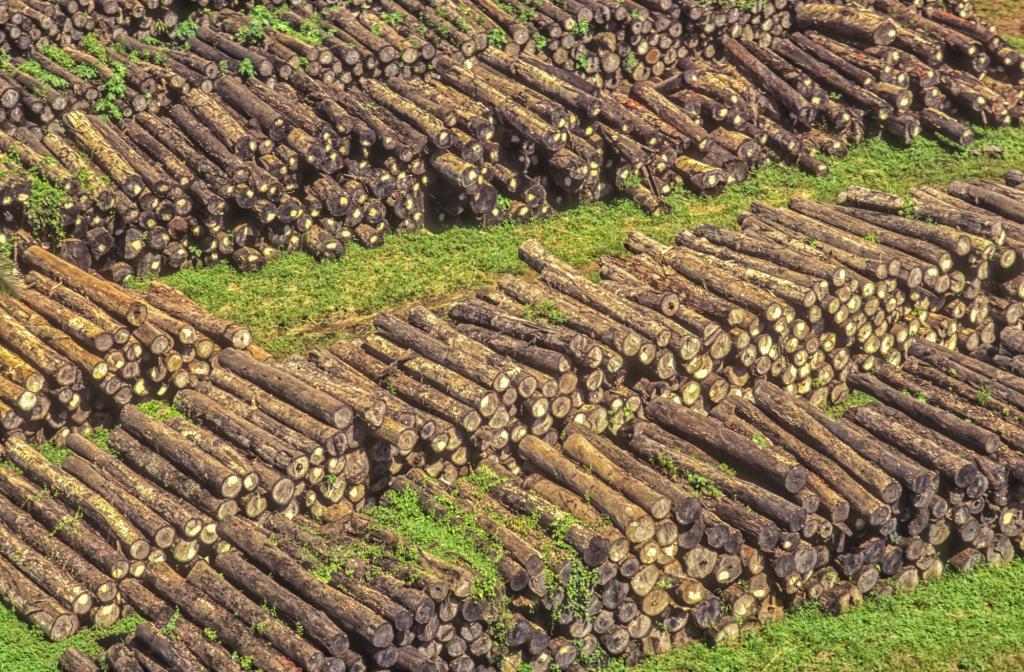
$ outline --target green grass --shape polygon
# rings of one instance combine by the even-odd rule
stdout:
[[[846,411],[868,405],[877,402],[877,399],[862,391],[858,390],[852,390],[845,400],[838,404],[824,406],[823,411],[830,417],[834,419],[839,419],[843,417]]]
[[[55,643],[47,641],[38,629],[25,623],[7,606],[0,602],[0,672],[55,672],[58,668],[59,657],[67,648],[74,646],[94,659],[102,654],[106,647],[133,631],[141,619],[137,616],[125,617],[109,628],[84,628],[63,642]]]
[[[966,575],[950,575],[893,598],[868,598],[863,605],[839,617],[826,615],[814,608],[805,608],[765,627],[761,634],[712,648],[702,645],[690,645],[646,661],[632,672],[729,672],[768,671],[772,672],[877,671],[951,672],[958,669],[976,672],[1014,671],[1024,669],[1024,628],[1020,616],[1024,611],[1024,560],[1019,559],[1001,568],[983,566]],[[622,666],[612,666],[610,670],[622,670]]]
[[[923,137],[908,149],[896,149],[880,139],[870,139],[833,164],[831,174],[822,178],[811,177],[790,166],[774,164],[759,170],[752,179],[709,199],[680,191],[669,196],[672,213],[655,217],[646,215],[631,201],[620,200],[584,205],[542,220],[483,229],[467,226],[388,237],[384,247],[368,250],[352,244],[345,258],[321,263],[304,253],[280,254],[258,273],[242,274],[224,263],[208,268],[180,272],[165,279],[212,312],[251,327],[258,342],[277,355],[300,352],[365,328],[367,317],[378,311],[417,302],[434,303],[493,281],[501,274],[526,272],[526,267],[517,258],[517,246],[529,237],[537,237],[557,255],[578,267],[586,267],[602,255],[621,253],[627,232],[638,229],[667,242],[681,229],[704,223],[733,226],[737,215],[756,199],[782,205],[793,195],[830,200],[849,185],[856,184],[901,193],[920,184],[998,175],[1024,164],[1024,129],[980,130],[975,149],[997,144],[1007,150],[1003,158],[989,158]]]

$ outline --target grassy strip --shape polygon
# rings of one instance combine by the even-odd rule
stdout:
[[[135,629],[142,619],[137,616],[125,617],[109,628],[90,627],[79,630],[76,634],[64,641],[56,643],[47,641],[39,630],[19,619],[13,610],[0,602],[0,672],[53,672],[58,669],[59,656],[68,648],[74,646],[93,659],[103,653],[107,645],[121,640]]]
[[[865,604],[839,617],[824,615],[815,608],[806,608],[766,627],[760,635],[712,648],[701,644],[684,647],[646,661],[631,672],[732,672],[766,670],[773,672],[866,671],[913,670],[917,672],[944,672],[956,670],[992,672],[1024,669],[1024,630],[1019,616],[1024,608],[1024,560],[1018,559],[1000,569],[985,565],[966,575],[951,575],[895,597],[866,600]],[[607,672],[623,672],[624,666],[613,664]]]
[[[425,231],[389,237],[384,247],[370,250],[353,245],[343,259],[321,263],[304,253],[281,254],[258,273],[241,274],[224,263],[208,268],[180,272],[165,279],[211,311],[251,327],[256,341],[278,355],[300,352],[358,330],[367,317],[380,310],[418,302],[434,302],[493,281],[503,273],[523,273],[527,269],[516,257],[520,242],[536,236],[558,256],[582,268],[602,255],[621,253],[623,239],[630,230],[640,230],[667,242],[680,229],[704,223],[733,227],[737,215],[756,199],[781,206],[794,194],[828,201],[852,183],[899,193],[921,184],[999,175],[1024,163],[1024,128],[981,130],[973,150],[964,150],[924,137],[907,149],[898,149],[876,138],[855,147],[846,158],[833,162],[831,175],[821,178],[811,177],[790,166],[774,164],[759,170],[752,179],[709,199],[680,191],[669,196],[672,213],[654,218],[643,213],[633,202],[621,200],[589,204],[540,220],[485,229],[458,226],[435,232]],[[1006,151],[1004,157],[989,158],[979,151],[989,145],[999,145]]]

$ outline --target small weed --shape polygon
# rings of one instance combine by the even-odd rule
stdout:
[[[174,612],[160,631],[166,636],[171,637],[176,631],[178,623],[181,617],[180,608],[176,606]]]
[[[552,300],[543,300],[523,308],[523,318],[536,321],[544,321],[556,326],[563,324],[567,321],[567,317],[564,312],[558,309]]]
[[[859,390],[854,390],[848,395],[847,399],[838,404],[832,405],[825,405],[823,410],[831,419],[840,419],[848,410],[868,405],[873,403],[877,403],[877,399],[866,393]]]
[[[501,49],[507,45],[508,41],[508,36],[502,28],[494,28],[487,32],[487,37],[489,46]]]
[[[590,32],[590,23],[587,19],[586,20],[578,21],[571,31],[571,34],[578,39],[581,39],[587,36]]]
[[[237,71],[239,75],[248,78],[256,76],[256,71],[254,65],[250,59],[246,58],[241,61],[238,66]],[[308,58],[307,63],[308,65]]]
[[[690,486],[700,495],[712,498],[718,498],[723,494],[720,488],[711,480],[698,474],[690,472],[686,474],[686,479]]]
[[[918,201],[911,197],[905,197],[899,210],[898,215],[907,219],[914,219],[916,216],[915,212],[918,205]]]
[[[980,387],[977,392],[976,399],[977,404],[981,406],[987,406],[992,397],[991,392],[987,387]]]
[[[138,405],[138,409],[143,413],[157,420],[168,420],[176,418],[184,419],[186,416],[174,407],[160,400],[150,400]]]

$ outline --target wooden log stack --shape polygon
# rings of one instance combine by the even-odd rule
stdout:
[[[607,409],[595,405],[608,385],[599,366],[577,373],[567,353],[588,351],[591,364],[604,357],[596,342],[587,343],[566,330],[557,331],[536,320],[513,316],[524,328],[558,333],[548,344],[532,344],[471,323],[456,324],[418,306],[404,319],[382,313],[374,319],[378,334],[358,342],[340,342],[303,356],[263,362],[232,348],[221,352],[208,378],[177,398],[186,412],[232,441],[236,434],[208,410],[218,405],[241,417],[259,407],[260,425],[280,438],[293,442],[295,433],[321,446],[338,465],[329,465],[330,485],[319,483],[307,493],[307,504],[319,511],[343,498],[360,509],[365,496],[373,498],[387,488],[392,476],[416,468],[450,484],[486,455],[497,454],[528,434],[555,439],[558,426],[570,416],[585,417],[599,431],[607,426]],[[639,408],[639,396],[621,388],[609,402],[624,415]]]
[[[1003,563],[1012,557],[1021,540],[1020,493],[1024,378],[920,339],[903,369],[884,364],[873,374],[850,374],[850,384],[869,400],[827,413],[765,381],[756,382],[749,397],[732,396],[707,416],[658,397],[614,440],[571,422],[555,445],[529,435],[516,446],[511,470],[496,458],[484,459],[475,472],[446,484],[415,468],[395,479],[379,506],[360,513],[350,505],[332,506],[319,521],[286,512],[261,515],[262,528],[240,516],[220,519],[210,559],[182,566],[173,556],[142,568],[141,578],[121,581],[122,599],[149,620],[113,657],[145,661],[231,661],[231,651],[271,669],[329,669],[373,664],[383,669],[490,668],[508,662],[582,670],[615,656],[630,662],[700,637],[719,641],[758,629],[788,608],[813,600],[832,612],[843,611],[866,595],[907,589],[950,568],[964,572],[980,562]],[[57,478],[26,445],[12,444],[5,455],[34,478]],[[66,482],[61,490],[91,501]],[[3,482],[18,482],[12,470]]]
[[[986,180],[952,183],[945,191],[928,187],[911,190],[907,198],[861,189],[849,189],[838,200],[857,216],[883,223],[898,225],[910,219],[927,222],[928,228],[921,230],[935,243],[942,244],[940,234],[954,234],[944,245],[953,255],[953,265],[948,274],[950,286],[941,281],[939,286],[927,287],[927,281],[909,297],[916,303],[913,314],[924,337],[947,347],[969,353],[998,350],[1004,341],[1012,348],[1021,313],[1021,253],[1024,248],[1024,214],[1016,206],[1014,200],[1023,194],[1011,173],[1004,181]],[[953,237],[962,238],[961,251],[971,248],[966,254],[957,254],[952,245]],[[1000,338],[1005,332],[1009,339]]]
[[[89,472],[86,482],[50,462],[39,452],[17,437],[8,439],[3,448],[3,464],[0,468],[0,514],[3,524],[3,543],[0,549],[0,594],[4,600],[54,642],[68,638],[84,624],[112,626],[123,611],[118,599],[118,582],[130,575],[139,576],[150,559],[165,552],[149,542],[136,524],[155,521],[149,509],[128,511],[123,499],[109,498],[113,489],[124,494],[117,483],[90,480],[94,472]]]
[[[822,597],[829,601],[839,595],[824,596],[814,574],[826,567],[855,586],[841,589],[855,595],[873,590],[881,573],[907,586],[940,573],[943,559],[959,569],[986,559],[999,564],[1012,557],[1014,539],[1019,533],[1019,506],[1009,494],[1018,458],[1019,426],[1016,409],[1001,398],[984,407],[929,382],[944,371],[914,358],[904,371],[886,364],[875,374],[850,374],[851,386],[880,400],[848,409],[843,417],[834,417],[764,381],[754,384],[751,398],[732,397],[703,418],[661,399],[650,403],[645,412],[654,422],[637,424],[629,445],[664,473],[674,473],[716,495],[736,499],[771,522],[751,530],[776,529],[784,542],[789,532],[794,545],[765,553],[773,567],[775,586],[786,602]],[[1005,407],[1004,423],[985,430],[972,423],[981,415],[998,416],[990,409]],[[922,341],[911,350],[937,361],[950,353]],[[731,518],[726,506],[725,522],[751,538],[745,521]],[[793,464],[803,468],[807,478],[802,485],[792,479]],[[801,553],[808,553],[806,568],[796,569]]]
[[[4,51],[27,52],[42,41],[68,45],[95,31],[110,33],[130,32],[143,35],[161,34],[175,27],[180,20],[181,10],[170,0],[151,0],[137,3],[124,0],[82,0],[76,3],[46,3],[29,0],[15,0],[5,5],[0,16],[0,45]]]
[[[386,233],[416,229],[431,221],[460,218],[486,225],[534,216],[622,192],[653,212],[665,209],[663,198],[677,183],[704,194],[740,180],[769,157],[820,174],[829,169],[822,157],[838,156],[867,135],[880,133],[903,145],[924,129],[965,145],[974,137],[965,121],[987,125],[1020,123],[1021,57],[984,26],[930,9],[925,17],[895,0],[880,0],[870,9],[812,2],[787,9],[765,0],[744,11],[685,3],[676,6],[585,3],[569,9],[521,3],[462,5],[388,2],[328,8],[317,4],[228,8],[199,14],[160,36],[120,29],[57,41],[36,41],[0,64],[0,137],[9,228],[62,247],[64,257],[121,281],[129,275],[152,275],[229,258],[242,269],[256,269],[278,250],[303,249],[323,260],[338,257],[350,240],[375,247]],[[631,71],[632,83],[618,83],[622,69]],[[765,37],[792,23],[774,42]],[[531,34],[547,41],[539,51]]]
[[[2,358],[2,435],[18,434],[38,443],[67,428],[108,425],[119,408],[132,401],[154,396],[165,396],[190,385],[194,377],[208,374],[213,353],[225,346],[250,347],[250,331],[209,315],[177,291],[157,283],[149,292],[132,291],[90,274],[35,245],[20,251],[16,295],[0,297],[0,354]]]

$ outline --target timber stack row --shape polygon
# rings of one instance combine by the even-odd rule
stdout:
[[[702,50],[720,53],[715,61],[652,45],[695,19],[651,19],[659,12],[704,13],[717,19],[735,12],[682,3],[540,5],[484,2],[461,10],[440,0],[435,4],[297,5],[199,13],[167,34],[133,37],[124,31],[34,36],[29,47],[4,55],[0,75],[0,182],[9,238],[27,237],[61,246],[63,257],[121,282],[128,275],[152,275],[229,258],[242,269],[256,269],[278,250],[304,249],[318,258],[337,258],[350,240],[369,246],[381,245],[384,235],[455,217],[485,225],[548,214],[551,210],[623,192],[652,212],[665,209],[664,198],[678,183],[700,193],[716,192],[769,159],[795,164],[817,175],[828,171],[823,157],[842,155],[868,135],[881,134],[898,144],[908,144],[923,130],[966,145],[974,138],[968,124],[1004,126],[1024,119],[1020,86],[1024,61],[987,26],[935,9],[923,16],[895,0],[878,0],[869,8],[802,2],[792,10],[792,27],[771,42],[752,36],[737,22]],[[635,39],[598,28],[601,8],[642,31],[634,49],[646,49],[632,69],[632,83],[617,83],[619,45]],[[529,33],[536,22],[561,35],[539,51]],[[39,11],[20,11],[21,23],[40,20]]]
[[[178,291],[156,282],[145,292],[119,288],[33,246],[21,254],[25,284],[21,298],[3,298],[10,324],[5,339],[8,428],[34,438],[61,426],[107,425],[111,413],[133,400],[191,387],[212,406],[262,406],[282,400],[276,423],[296,408],[345,433],[331,447],[383,447],[371,452],[375,480],[386,488],[388,475],[414,466],[450,481],[484,455],[499,452],[530,434],[553,442],[563,421],[581,419],[599,433],[637,413],[641,400],[663,395],[704,411],[760,378],[819,403],[843,401],[849,374],[903,361],[915,335],[971,354],[1002,342],[996,355],[1019,367],[1023,280],[1024,219],[1018,173],[1005,180],[950,184],[947,192],[925,187],[905,198],[855,187],[844,192],[835,206],[795,198],[787,209],[755,204],[735,232],[705,226],[680,234],[672,247],[635,232],[625,241],[633,256],[602,259],[597,283],[551,255],[535,240],[522,245],[521,256],[539,275],[539,282],[510,277],[446,308],[444,316],[417,306],[405,316],[378,314],[373,337],[273,363],[251,343],[249,331],[207,314]],[[298,430],[317,443],[323,428],[315,426]],[[70,409],[48,413],[54,399]],[[209,364],[222,347],[220,368]]]
[[[636,79],[659,76],[687,56],[713,57],[719,53],[719,38],[726,35],[768,43],[792,25],[793,0],[759,0],[746,7],[714,7],[692,0],[679,3],[628,1],[622,4],[592,1],[550,5],[533,0],[470,3],[352,2],[342,9],[321,0],[307,4],[354,22],[341,25],[340,40],[355,36],[353,48],[376,58],[369,60],[352,57],[345,68],[354,72],[397,74],[399,66],[420,75],[436,51],[450,51],[469,58],[490,46],[504,49],[513,55],[538,56],[558,67],[579,71],[611,87],[626,77]],[[93,30],[118,34],[127,32],[141,39],[173,31],[184,18],[165,0],[136,4],[114,0],[52,6],[20,0],[11,6],[0,36],[0,44],[25,51],[42,38],[57,42],[76,41]],[[186,12],[197,6],[236,17],[235,11],[272,10],[304,16],[304,3],[203,0],[184,4]]]
[[[156,282],[149,292],[132,291],[86,272],[35,245],[18,253],[21,266],[16,296],[0,296],[0,423],[6,436],[16,432],[31,441],[41,442],[63,428],[108,424],[117,409],[134,400],[172,395],[174,391],[188,386],[195,377],[209,374],[211,357],[222,347],[248,348],[252,339],[248,330],[209,315],[182,294]]]

